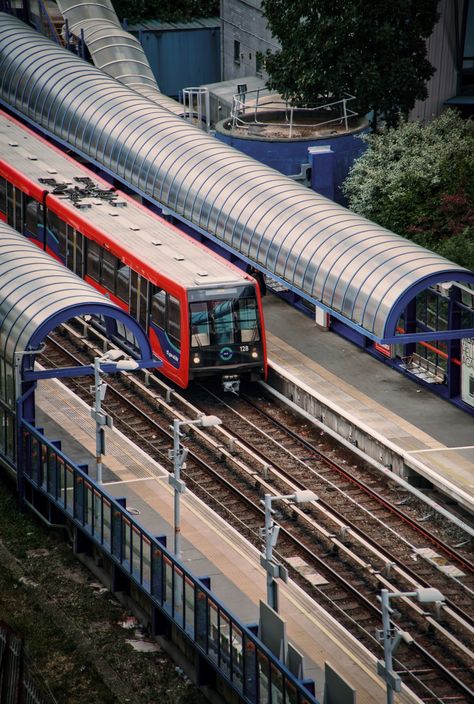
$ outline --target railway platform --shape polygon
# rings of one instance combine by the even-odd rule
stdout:
[[[259,552],[190,492],[185,492],[181,502],[182,562],[197,577],[210,577],[212,590],[240,620],[249,624],[258,622],[259,602],[265,599],[265,574],[260,565]],[[315,680],[317,697],[322,703],[324,696],[324,664],[328,662],[357,693],[357,701],[366,704],[377,704],[384,699],[384,684],[376,673],[376,659],[291,581],[280,586],[280,613],[287,623],[288,639],[304,657],[304,677]],[[173,493],[167,482],[168,472],[115,429],[107,431],[107,448],[104,460],[104,488],[114,497],[126,497],[128,509],[145,528],[157,536],[167,536],[170,544],[173,532]],[[75,463],[88,464],[93,478],[95,455],[95,426],[90,416],[90,408],[56,381],[44,381],[39,384],[36,396],[37,425],[43,427],[47,436],[61,441],[63,450]],[[415,704],[420,701],[404,687],[396,702],[400,704]]]
[[[334,333],[317,328],[313,320],[270,293],[264,300],[264,310],[267,333],[268,353],[272,374],[280,377],[284,395],[298,399],[298,405],[308,408],[317,417],[314,405],[318,399],[325,399],[326,423],[330,412],[334,414],[334,425],[344,429],[352,439],[358,428],[377,439],[374,459],[381,460],[384,446],[391,448],[392,456],[384,462],[390,466],[398,453],[401,467],[399,473],[410,472],[420,475],[446,493],[470,512],[474,514],[474,419],[470,416],[369,355],[361,349]]]

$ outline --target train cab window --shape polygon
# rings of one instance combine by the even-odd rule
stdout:
[[[116,295],[124,302],[128,303],[129,299],[129,292],[130,270],[129,266],[122,266],[118,271],[117,276],[117,280]]]
[[[5,179],[0,177],[0,212],[4,214],[6,214],[6,181]]]
[[[52,237],[52,241],[47,242],[56,254],[58,254],[62,261],[66,264],[67,252],[67,236],[66,223],[59,218],[54,212],[48,210],[47,219],[47,226],[49,233]]]
[[[166,294],[164,290],[159,290],[154,293],[152,300],[152,306],[151,315],[152,321],[155,325],[163,330],[167,329],[166,328]]]
[[[217,345],[234,343],[234,320],[232,308],[232,303],[229,299],[222,301],[217,301],[210,304],[212,306],[211,317],[211,321],[213,324],[215,341]]]
[[[87,246],[87,275],[95,281],[98,282],[100,281],[100,248],[98,244],[88,239]]]
[[[238,300],[238,325],[240,332],[240,342],[254,342],[259,340],[258,320],[256,303],[255,299],[246,298]]]
[[[179,300],[170,295],[169,294],[168,303],[168,332],[171,339],[176,347],[180,348],[180,305]]]
[[[203,301],[190,304],[191,332],[191,346],[195,348],[210,345],[210,323],[207,308],[207,303]]]
[[[101,282],[111,293],[115,294],[116,290],[116,271],[118,267],[118,261],[115,256],[106,250],[102,250],[102,261]]]

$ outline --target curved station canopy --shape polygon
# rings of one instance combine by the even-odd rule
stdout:
[[[131,316],[5,223],[0,222],[0,385],[2,400],[10,407],[14,406],[17,391],[14,370],[19,367],[24,371],[32,369],[34,357],[48,333],[62,323],[77,316],[90,315],[102,316],[108,325],[114,330],[114,323],[120,322],[133,333],[140,357],[139,365],[149,366],[153,358],[149,340],[140,326]],[[93,372],[91,367],[84,366],[68,370],[75,376]],[[28,378],[41,378],[41,372],[36,372]],[[153,366],[161,366],[156,359]]]
[[[397,326],[403,311],[418,293],[434,285],[456,283],[473,288],[474,273],[359,216],[194,127],[56,45],[10,15],[0,14],[0,102],[91,160],[226,249],[238,253],[239,257],[365,336],[377,342],[390,343],[474,336],[474,330],[433,330],[422,333],[403,334]]]

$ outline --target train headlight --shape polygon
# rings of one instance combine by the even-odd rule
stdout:
[[[198,364],[200,363],[201,359],[199,355],[195,354],[193,358],[193,363],[197,365]]]
[[[259,355],[258,356],[258,352],[257,350],[253,350],[251,354],[251,357],[255,359],[257,359]]]

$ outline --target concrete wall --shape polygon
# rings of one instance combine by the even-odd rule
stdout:
[[[267,22],[262,13],[260,0],[221,0],[221,23],[222,43],[221,66],[222,80],[226,80],[245,76],[262,75],[265,79],[267,75],[263,69],[259,74],[257,68],[257,51],[265,54],[268,49],[273,52],[279,48],[279,44],[272,36],[267,26]],[[234,41],[240,42],[239,60],[234,59]]]

